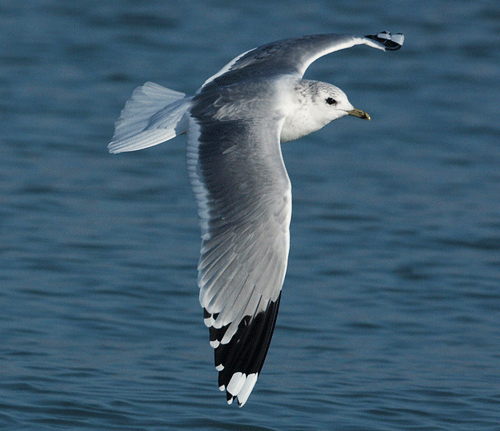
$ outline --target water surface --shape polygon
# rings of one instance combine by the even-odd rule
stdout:
[[[14,2],[0,6],[0,203],[0,428],[11,430],[458,430],[498,430],[500,421],[500,162],[498,109],[500,49],[500,6],[493,2],[422,1],[417,5],[378,1],[234,2],[67,1]],[[149,80],[190,94],[233,57],[253,47],[280,38],[326,32],[371,33],[386,29],[406,33],[405,47],[394,54],[358,47],[320,59],[307,71],[307,78],[332,82],[345,90],[353,104],[373,116],[370,123],[350,118],[337,121],[316,134],[284,146],[284,156],[292,182],[294,199],[290,261],[275,335],[260,380],[244,409],[227,406],[217,387],[207,333],[197,299],[196,272],[199,242],[195,205],[186,179],[183,137],[141,152],[111,156],[106,149],[118,114],[135,87]]]

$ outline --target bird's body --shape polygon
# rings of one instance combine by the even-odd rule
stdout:
[[[354,108],[342,90],[330,84],[302,79],[305,69],[316,59],[331,52],[360,44],[382,49],[396,50],[402,46],[403,36],[384,32],[374,36],[360,37],[348,35],[318,35],[275,42],[249,51],[237,57],[203,84],[192,98],[149,82],[135,90],[117,122],[114,136],[109,148],[111,152],[133,151],[158,144],[187,132],[187,163],[190,182],[197,201],[202,237],[198,284],[200,288],[200,302],[204,310],[204,322],[209,327],[210,343],[215,350],[215,364],[219,374],[219,388],[226,391],[228,403],[237,397],[240,407],[247,401],[263,365],[275,325],[288,258],[291,209],[291,186],[281,153],[280,143],[296,139],[318,130],[333,120],[348,115],[369,119],[367,114]]]

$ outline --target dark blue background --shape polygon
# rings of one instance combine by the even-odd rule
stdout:
[[[2,2],[0,12],[0,428],[11,430],[423,430],[498,430],[500,421],[500,163],[498,106],[500,90],[500,5],[494,1],[284,1],[34,1]],[[232,58],[253,47],[280,38],[327,32],[374,33],[385,29],[406,34],[404,49],[390,54],[360,46],[319,59],[305,76],[337,84],[346,92],[354,106],[371,114],[371,123],[348,117],[283,148],[294,196],[289,267],[275,334],[261,377],[245,408],[228,407],[217,387],[213,358],[197,297],[196,270],[200,239],[195,207],[185,172],[184,137],[141,152],[111,156],[106,150],[116,118],[134,88],[149,80],[190,94]]]

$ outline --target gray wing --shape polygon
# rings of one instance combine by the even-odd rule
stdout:
[[[289,247],[289,226],[291,214],[291,185],[282,159],[279,137],[284,117],[273,105],[272,83],[266,88],[258,86],[262,93],[250,83],[212,92],[203,91],[194,97],[190,113],[188,140],[188,169],[192,186],[197,200],[202,231],[202,241],[199,271],[200,302],[204,310],[205,323],[210,329],[210,343],[215,349],[215,364],[219,374],[219,388],[226,391],[229,403],[237,396],[240,407],[245,403],[256,381],[263,364],[271,338],[278,310],[280,294],[286,270]]]
[[[208,86],[227,86],[247,78],[269,77],[283,74],[294,75],[302,77],[309,65],[317,59],[330,53],[362,44],[382,50],[398,50],[403,45],[404,35],[400,33],[394,34],[385,31],[375,35],[361,36],[346,34],[328,34],[314,35],[288,39],[270,43],[244,53],[234,59],[217,73],[206,81],[202,88],[203,90]]]
[[[289,246],[289,226],[291,214],[291,187],[281,155],[280,133],[286,115],[277,107],[280,96],[279,84],[290,77],[297,80],[315,59],[332,52],[359,44],[381,49],[398,49],[403,41],[403,36],[380,32],[377,36],[360,37],[349,35],[318,35],[275,42],[247,52],[234,59],[216,74],[207,80],[192,100],[188,131],[188,168],[190,179],[197,201],[202,231],[202,243],[199,270],[200,303],[204,309],[205,324],[209,327],[210,343],[215,350],[215,364],[219,374],[219,388],[226,391],[228,403],[236,397],[240,406],[246,402],[254,386],[265,359],[275,324],[287,262]]]

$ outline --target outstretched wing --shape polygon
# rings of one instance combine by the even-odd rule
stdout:
[[[210,329],[210,343],[215,349],[215,364],[219,374],[219,388],[226,391],[229,403],[236,397],[240,406],[244,404],[253,388],[264,361],[274,328],[287,262],[289,247],[289,226],[291,214],[291,185],[282,159],[279,137],[284,117],[277,107],[277,98],[271,96],[274,84],[269,82],[269,89],[251,83],[230,88],[220,89],[215,92],[202,92],[193,98],[188,136],[188,169],[192,186],[197,200],[202,231],[202,241],[199,271],[200,302],[204,310],[205,323]]]
[[[326,34],[306,36],[273,42],[251,50],[235,58],[217,73],[206,81],[202,89],[208,89],[208,87],[225,86],[240,82],[246,78],[252,78],[267,77],[285,74],[302,77],[309,65],[319,58],[333,52],[363,44],[377,49],[394,51],[399,49],[403,45],[404,35],[400,33],[394,34],[385,31],[374,35],[369,35],[364,37],[347,34]]]

